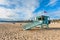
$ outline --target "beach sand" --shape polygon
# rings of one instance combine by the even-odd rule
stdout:
[[[17,24],[8,23],[4,24],[6,23],[2,24],[0,24],[0,40],[60,40],[60,23],[54,23],[56,24],[52,23],[49,25],[49,29],[46,29],[36,28],[29,30],[23,30],[22,26],[23,26],[27,23],[15,23]]]

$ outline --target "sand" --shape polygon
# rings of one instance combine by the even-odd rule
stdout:
[[[52,23],[48,26],[51,27],[49,29],[45,29],[35,28],[31,30],[23,30],[22,26],[26,24],[27,23],[18,23],[14,24],[10,23],[5,23],[7,24],[0,24],[0,40],[60,40],[60,23],[54,23],[56,24]]]

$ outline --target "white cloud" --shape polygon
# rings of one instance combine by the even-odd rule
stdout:
[[[0,18],[4,18],[11,19],[13,19],[8,17],[11,16],[18,15],[14,13],[13,10],[10,9],[0,8]]]
[[[60,10],[56,10],[58,11],[52,12],[52,13],[58,16],[60,16]]]
[[[1,14],[0,18],[8,18],[9,19],[10,18],[16,20],[22,20],[20,19],[24,20],[29,19],[33,16],[33,12],[35,9],[36,7],[37,9],[38,4],[39,6],[38,0],[9,0],[11,1],[7,0],[0,0],[0,4],[3,5],[11,6],[11,4],[12,4],[16,5],[15,9],[9,9],[1,7],[0,8],[0,16]]]
[[[0,0],[0,4],[7,5],[8,5],[8,2],[5,0]]]
[[[46,6],[52,5],[51,6],[55,5],[58,0],[50,0],[50,1]]]
[[[50,15],[51,19],[60,19],[60,9],[49,13],[51,16]]]

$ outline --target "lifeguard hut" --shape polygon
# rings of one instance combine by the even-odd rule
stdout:
[[[46,25],[46,28],[49,28],[50,21],[50,17],[48,16],[40,15],[42,16],[38,16],[34,19],[36,20],[34,20],[30,23],[27,24],[23,26],[23,29],[26,30],[31,29],[39,25],[41,25],[41,28],[43,28],[43,25]]]

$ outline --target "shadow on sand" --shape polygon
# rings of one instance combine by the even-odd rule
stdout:
[[[60,28],[44,28],[42,29],[39,28],[35,29],[31,29],[26,31],[38,31],[41,30],[39,31],[43,30],[41,31],[48,30],[60,30]]]

